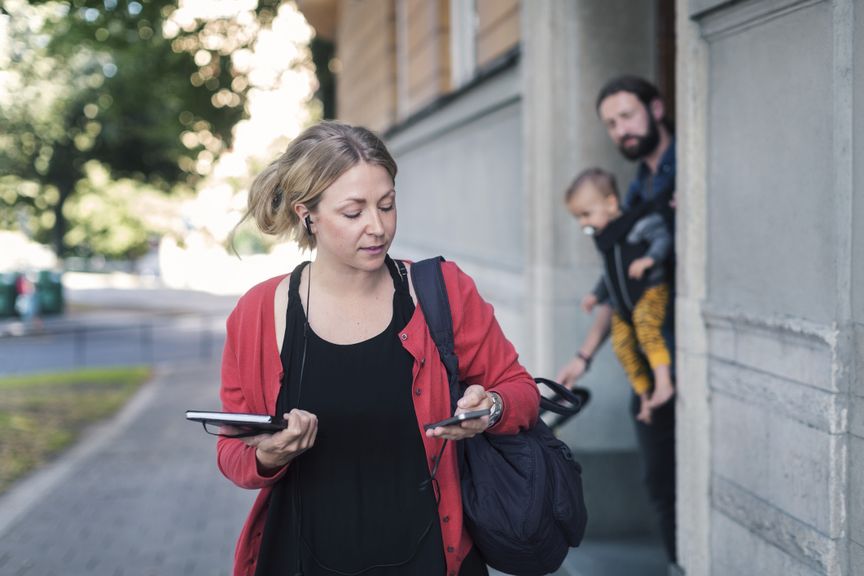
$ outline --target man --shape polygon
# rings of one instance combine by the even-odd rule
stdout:
[[[674,236],[675,224],[674,204],[675,196],[675,142],[671,123],[666,116],[664,104],[656,87],[642,78],[623,76],[610,81],[600,90],[595,107],[611,139],[627,159],[638,162],[637,174],[624,196],[622,207],[625,212],[660,213]],[[662,536],[670,561],[676,562],[675,515],[675,398],[654,408],[649,424],[635,420],[640,404],[638,396],[634,395],[631,404],[639,444],[643,457],[645,483],[658,516]],[[595,353],[609,335],[612,312],[608,305],[598,306],[593,324],[575,357],[561,369],[556,379],[569,387],[586,372]],[[673,328],[674,324],[674,289],[663,330],[669,349],[674,350]],[[674,265],[672,265],[670,282],[674,282]]]

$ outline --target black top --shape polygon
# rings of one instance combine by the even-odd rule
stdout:
[[[646,254],[648,243],[631,244],[625,240],[636,222],[649,213],[651,205],[644,203],[623,214],[611,222],[594,237],[595,244],[600,252],[604,263],[605,284],[615,311],[628,322],[632,322],[632,314],[633,308],[649,286],[649,275],[645,274],[641,279],[629,278],[628,270],[633,261]]]
[[[415,308],[404,277],[389,257],[386,262],[394,280],[393,317],[387,328],[378,335],[357,344],[339,345],[321,339],[306,324],[298,289],[303,263],[291,275],[285,340],[282,355],[284,373],[289,376],[287,390],[284,381],[278,402],[279,415],[296,405],[318,416],[318,432],[315,445],[292,463],[284,479],[273,489],[256,572],[257,576],[301,573],[305,575],[362,574],[372,576],[445,574],[444,552],[436,504],[411,395],[413,359],[400,343],[399,332],[410,320]],[[315,314],[315,293],[311,294],[310,316]],[[303,526],[299,536],[299,568],[297,526]]]

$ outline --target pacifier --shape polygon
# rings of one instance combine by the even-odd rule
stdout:
[[[596,228],[592,226],[586,226],[582,228],[582,231],[585,235],[593,237],[594,236],[596,232]]]

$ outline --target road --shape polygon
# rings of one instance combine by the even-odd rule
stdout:
[[[0,375],[51,371],[83,366],[99,366],[125,364],[161,364],[185,360],[208,360],[220,357],[224,338],[224,323],[237,297],[217,296],[199,292],[141,288],[120,290],[112,289],[67,290],[67,313],[58,317],[46,317],[40,328],[28,328],[15,320],[0,320]]]

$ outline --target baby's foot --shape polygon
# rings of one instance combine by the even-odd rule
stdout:
[[[652,394],[648,402],[649,408],[654,409],[658,408],[671,400],[675,394],[674,386],[669,385],[667,386],[658,386]]]
[[[640,410],[636,417],[637,420],[646,424],[651,424],[651,408],[648,401],[647,396],[643,396],[640,406]]]

